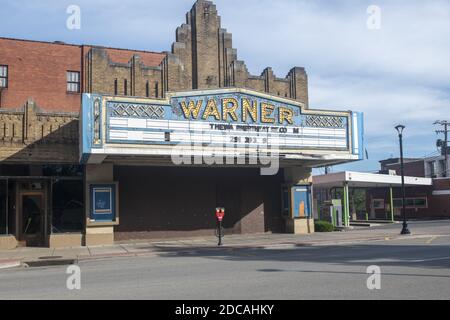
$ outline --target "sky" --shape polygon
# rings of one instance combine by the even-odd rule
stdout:
[[[270,65],[278,77],[284,77],[293,66],[305,67],[309,77],[310,108],[363,111],[365,115],[365,147],[369,156],[368,160],[333,167],[331,171],[351,170],[374,171],[379,169],[379,160],[398,156],[398,137],[394,127],[400,123],[406,126],[404,137],[405,157],[421,157],[438,153],[434,143],[439,136],[433,131],[438,128],[432,124],[437,120],[450,120],[450,1],[436,0],[342,0],[336,1],[314,0],[214,0],[222,20],[222,27],[233,33],[233,46],[238,50],[238,59],[245,61],[250,72],[257,75]],[[185,21],[185,15],[195,0],[69,0],[0,0],[0,36],[45,41],[61,41],[78,44],[90,44],[155,51],[169,51],[175,36],[175,28]],[[70,5],[78,5],[81,11],[81,29],[71,30],[65,26],[69,15],[66,11]],[[379,15],[370,10],[374,4],[379,10]]]

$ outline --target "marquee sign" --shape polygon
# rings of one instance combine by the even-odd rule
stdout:
[[[113,97],[89,94],[83,95],[82,120],[82,159],[88,162],[90,154],[119,154],[121,147],[134,146],[122,154],[150,154],[146,151],[182,144],[199,145],[204,148],[231,144],[237,147],[261,149],[276,146],[285,153],[297,153],[307,150],[327,150],[344,154],[355,160],[362,158],[362,114],[354,112],[342,112],[305,109],[302,104],[295,101],[242,89],[227,89],[168,94],[166,100],[142,99],[123,97]]]

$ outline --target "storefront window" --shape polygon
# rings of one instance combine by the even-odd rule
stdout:
[[[7,191],[7,180],[0,180],[0,235],[3,235],[8,233],[8,229],[7,227],[8,223],[8,219],[7,214],[8,214],[7,209],[7,196],[8,198]]]
[[[414,200],[414,206],[417,208],[427,208],[427,199],[425,198],[417,198],[415,199]]]
[[[384,199],[373,199],[373,208],[376,209],[384,209],[385,207]]]
[[[425,197],[418,197],[416,198],[406,198],[406,208],[409,209],[427,208],[427,198]],[[402,208],[402,203],[403,203],[401,198],[397,198],[399,199],[394,199],[394,208]]]
[[[83,225],[84,208],[83,203],[83,180],[56,180],[52,186],[52,233],[81,232]]]
[[[394,208],[401,208],[402,206],[402,199],[395,199],[393,200],[394,206]]]
[[[34,166],[25,165],[0,164],[0,176],[7,176],[14,177],[19,176],[23,177],[32,176],[59,177],[83,177],[83,166],[79,165],[32,165]],[[33,167],[34,170],[29,169]]]
[[[0,175],[3,176],[29,176],[30,174],[30,170],[28,165],[21,165],[5,164],[1,164],[0,167]]]
[[[63,177],[61,176],[70,177],[82,177],[83,175],[83,167],[79,165],[43,165],[42,169],[43,175],[44,176]]]

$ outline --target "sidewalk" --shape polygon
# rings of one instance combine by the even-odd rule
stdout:
[[[341,232],[323,233],[318,233],[307,235],[277,234],[231,235],[224,237],[224,247],[217,248],[217,240],[215,236],[164,240],[118,242],[112,246],[78,247],[51,249],[53,248],[18,248],[11,250],[0,250],[0,269],[22,266],[38,266],[76,263],[82,261],[96,259],[105,259],[119,257],[144,256],[158,256],[168,252],[179,251],[206,250],[226,248],[246,248],[259,249],[272,248],[286,248],[304,246],[335,245],[360,242],[379,241],[448,235],[447,230],[423,228],[414,229],[412,236],[399,236],[400,227],[383,227],[381,228],[358,228]]]

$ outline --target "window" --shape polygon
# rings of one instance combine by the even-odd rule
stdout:
[[[436,177],[435,174],[435,165],[434,161],[431,161],[427,163],[428,167],[429,174],[428,176],[432,178]]]
[[[155,84],[155,97],[158,98],[159,96],[159,86],[157,81]]]
[[[44,176],[59,177],[83,177],[84,172],[83,170],[83,166],[79,165],[42,165],[42,175]]]
[[[149,97],[149,88],[150,90],[149,85],[149,81],[147,81],[146,84],[146,97]]]
[[[7,187],[8,187],[7,180],[0,180],[0,235],[4,234],[8,234],[8,220],[7,201],[8,192]]]
[[[80,73],[75,71],[67,71],[67,92],[78,93],[80,92]]]
[[[417,197],[415,198],[406,198],[406,208],[410,209],[427,208],[427,198],[425,197]],[[401,198],[398,198],[394,199],[394,208],[402,208],[402,200]]]
[[[402,199],[395,199],[393,200],[394,208],[401,208],[402,206]]]
[[[52,225],[52,233],[61,233],[80,232],[83,227],[84,210],[83,197],[83,180],[63,180],[55,180],[52,186],[52,213],[51,217]]]
[[[438,164],[439,162],[438,176],[443,177],[444,177],[446,173],[445,162],[444,160],[439,160]]]
[[[8,86],[8,66],[2,65],[0,65],[0,88],[7,88]]]
[[[0,235],[10,234],[14,234],[16,230],[15,219],[16,221],[15,208],[15,199],[16,195],[15,192],[16,188],[16,184],[11,182],[6,179],[0,179]]]
[[[373,208],[376,209],[383,209],[385,208],[385,204],[384,199],[373,199]]]
[[[127,79],[124,79],[124,95],[127,95],[128,94],[128,90]]]
[[[114,95],[118,95],[118,81],[116,78],[114,81]]]
[[[404,199],[406,200],[406,207],[414,207],[414,199],[412,198],[408,198]]]
[[[414,204],[416,208],[427,208],[427,199],[425,198],[417,198],[415,199],[414,200]]]

